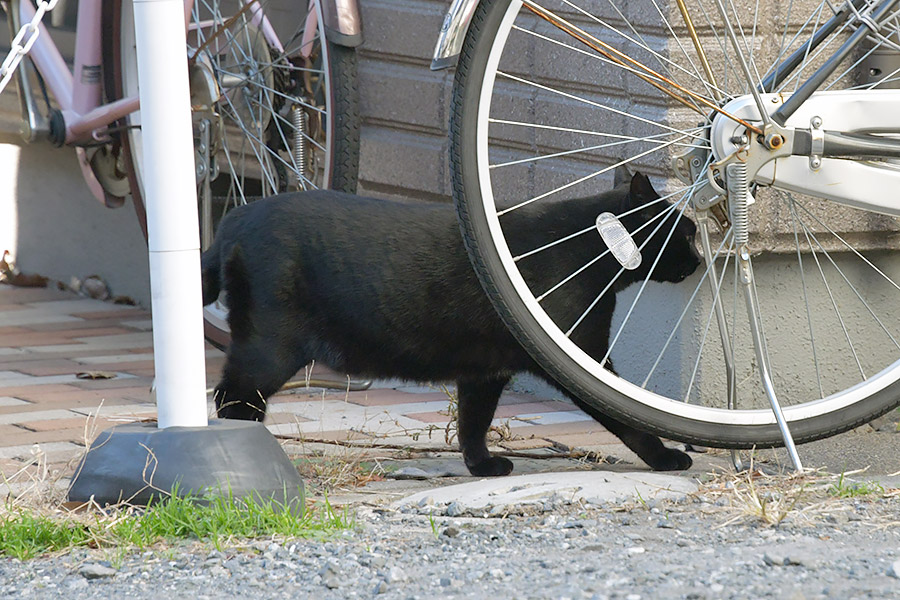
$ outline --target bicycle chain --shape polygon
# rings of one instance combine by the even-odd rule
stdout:
[[[35,14],[30,22],[22,26],[12,41],[10,51],[0,67],[0,94],[4,90],[22,59],[30,51],[40,32],[39,25],[45,13],[51,11],[57,4],[59,0],[38,0],[38,4]]]

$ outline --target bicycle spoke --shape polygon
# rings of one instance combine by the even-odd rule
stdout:
[[[832,306],[850,350],[852,354],[862,378],[866,378],[862,365],[856,352],[848,330],[836,302],[834,295],[823,270],[814,245],[810,237],[810,230],[801,223],[807,242]]]
[[[729,255],[733,248],[731,230],[725,236],[711,259],[709,264],[702,274],[701,278],[690,297],[686,302],[684,308],[675,323],[666,341],[657,356],[647,375],[640,386],[646,389],[648,383],[662,359],[665,352],[673,340],[689,310],[695,301],[703,285],[713,270],[714,266],[727,242],[729,245],[722,271],[722,275],[718,278],[718,283],[716,284],[717,294],[713,297],[709,320],[706,327],[707,331],[714,315],[715,304],[718,300],[718,292],[721,288],[727,269]],[[698,349],[698,357],[694,370],[695,374],[699,364],[706,337],[705,332]],[[692,388],[693,376],[688,386],[688,390]]]
[[[497,215],[501,216],[508,213],[533,203],[544,199],[553,195],[611,171],[617,167],[626,165],[636,161],[641,158],[673,145],[673,142],[668,142],[636,155],[626,160],[607,167],[604,167],[596,171],[539,195],[504,209],[497,211]]]
[[[541,302],[548,296],[572,280],[598,261],[610,253],[609,248],[597,256],[589,261],[536,297],[537,302]],[[519,259],[532,255],[566,241],[568,241],[588,231],[596,230],[596,225],[592,225],[591,227],[551,243],[545,245],[524,255],[520,255]],[[633,235],[638,233],[658,220],[663,220],[671,212],[670,208],[654,217],[630,233]],[[662,199],[641,206],[640,209],[645,208],[662,200]],[[594,304],[602,298],[604,291],[597,299]],[[621,214],[616,217],[621,219],[626,213]]]
[[[795,202],[792,197],[788,196],[788,200],[791,214],[792,225],[795,241],[798,265],[807,318],[807,323],[810,334],[810,340],[816,377],[820,398],[825,397],[824,389],[822,383],[821,375],[816,348],[812,314],[810,307],[807,287],[797,226],[797,219]]]
[[[586,32],[531,0],[523,0],[523,6],[614,62],[622,66],[628,66],[635,67],[637,76],[670,97],[705,116],[704,112],[691,102],[700,103],[708,109],[719,113],[758,134],[763,132],[758,127],[723,110],[715,104],[698,94],[679,85],[639,62]]]
[[[637,304],[640,300],[646,287],[652,276],[675,231],[680,219],[684,217],[684,213],[690,202],[693,193],[684,197],[683,204],[677,212],[677,215],[661,247],[661,251],[656,255],[648,273],[647,278],[642,281],[635,298],[625,315],[621,324],[615,336],[611,342],[605,356],[600,362],[604,364],[608,361],[609,357]],[[649,235],[652,237],[658,229]],[[672,205],[678,207],[679,203]]]
[[[726,257],[719,280],[715,287],[716,291],[712,298],[709,313],[698,348],[697,358],[694,364],[687,387],[687,392],[684,399],[685,404],[689,402],[692,391],[703,355],[703,351],[713,319],[716,313],[717,303],[720,298],[721,288],[726,276],[729,259],[734,250],[734,246],[733,237],[729,241],[729,252]],[[715,264],[715,258],[717,258],[722,246],[720,245],[713,260],[710,263],[710,267]],[[723,245],[730,236],[726,236],[722,243]]]
[[[573,332],[596,306],[609,290],[612,286],[625,271],[624,267],[622,267],[585,310],[564,334],[569,338]],[[675,203],[664,211],[667,216],[677,210],[678,216],[662,246],[664,251],[673,232],[687,205],[686,203],[678,212],[679,203]],[[661,219],[660,222],[648,236],[647,240],[638,247],[638,251],[641,251],[665,223],[665,219]],[[652,273],[662,253],[660,253],[655,259],[650,271]],[[600,363],[606,364],[609,354],[609,350],[606,355]],[[649,279],[649,275],[647,280],[644,281],[641,290]],[[614,340],[610,347],[616,342]]]
[[[532,163],[544,160],[576,155],[598,150],[624,146],[630,143],[643,143],[654,142],[664,146],[676,145],[676,141],[659,141],[659,137],[666,134],[660,134],[658,135],[639,138],[635,137],[625,140],[596,145],[548,154],[535,156],[530,156],[525,158],[499,163],[490,164],[488,168],[495,169],[503,167],[519,165],[525,163]]]
[[[800,225],[816,244],[820,251],[828,260],[831,265],[862,304],[895,346],[900,350],[900,345],[881,320],[874,312],[869,304],[862,296],[843,271],[837,264],[812,231],[802,220],[798,218]]]

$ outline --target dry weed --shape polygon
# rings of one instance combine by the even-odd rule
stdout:
[[[895,489],[886,489],[870,482],[852,482],[849,477],[863,473],[865,469],[839,474],[833,474],[818,470],[806,470],[802,472],[782,475],[767,474],[755,466],[751,457],[750,467],[744,471],[736,473],[714,474],[702,487],[698,495],[715,506],[721,506],[727,517],[720,527],[740,522],[761,524],[767,526],[776,526],[787,521],[800,524],[810,523],[852,511],[855,503],[865,500],[872,501],[895,497],[900,491]]]

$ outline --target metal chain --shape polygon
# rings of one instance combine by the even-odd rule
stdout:
[[[39,35],[40,31],[38,26],[45,13],[53,9],[59,0],[38,0],[36,12],[30,22],[22,26],[17,35],[12,39],[10,51],[0,67],[0,94],[5,89],[19,63],[30,50]]]

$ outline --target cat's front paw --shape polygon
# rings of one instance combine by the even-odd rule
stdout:
[[[503,476],[508,475],[513,469],[513,462],[503,457],[498,457],[494,456],[475,464],[467,464],[467,467],[472,475],[480,477]]]
[[[665,450],[656,455],[652,462],[648,461],[649,466],[654,470],[659,471],[672,471],[687,470],[692,466],[693,462],[690,456],[684,452],[673,448],[665,448]]]

